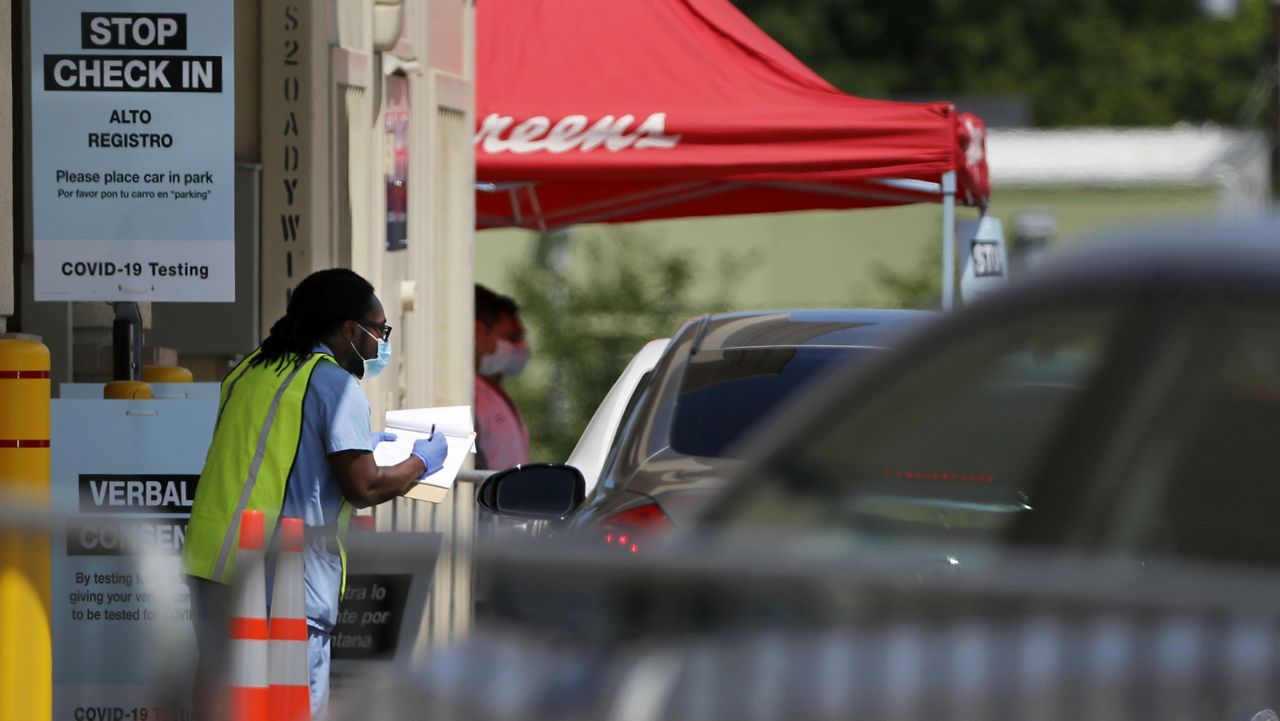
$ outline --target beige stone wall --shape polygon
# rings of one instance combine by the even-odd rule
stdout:
[[[375,428],[387,409],[472,403],[474,164],[471,138],[474,121],[473,0],[402,0],[400,40],[387,51],[373,47],[374,27],[395,8],[395,0],[262,0],[260,18],[260,136],[257,140],[262,168],[262,326],[264,331],[284,312],[286,291],[312,271],[336,265],[351,267],[374,283],[392,327],[393,364],[379,379],[363,383],[371,402]],[[469,546],[475,516],[472,485],[464,483],[440,505],[403,500],[376,510],[379,528],[440,532],[445,539],[423,643],[447,640],[467,630],[471,616]],[[392,140],[385,130],[387,108],[409,111],[408,230],[407,249],[386,250],[386,177],[394,160]],[[238,141],[238,152],[252,147]]]
[[[399,43],[383,59],[384,74],[400,71],[407,81],[407,98],[395,97],[382,101],[376,128],[383,128],[387,107],[407,108],[410,114],[408,160],[408,249],[390,252],[371,247],[368,251],[378,258],[371,266],[389,316],[395,315],[401,323],[394,381],[385,383],[380,394],[382,408],[472,404],[472,365],[474,246],[474,158],[472,138],[474,122],[473,5],[470,0],[405,0],[404,30]],[[379,527],[440,532],[445,540],[422,643],[431,644],[454,639],[470,627],[472,578],[468,546],[474,532],[474,486],[460,482],[441,505],[402,500],[379,512]],[[377,186],[370,217],[377,228],[370,236],[385,243],[385,177],[391,161],[391,139],[384,131],[377,134]]]
[[[432,303],[447,301],[450,315],[466,316],[469,339],[472,225],[470,136],[471,100],[471,4],[466,0],[403,0],[404,38],[392,51],[378,54],[372,46],[373,0],[333,0],[305,3],[294,0],[264,0],[260,16],[260,123],[256,146],[262,167],[262,322],[264,330],[285,311],[286,291],[313,270],[338,265],[351,267],[374,281],[390,313],[417,313],[401,324],[430,349],[430,338],[441,335],[432,324],[445,325]],[[385,74],[397,68],[408,78],[412,106],[410,249],[386,253],[384,185],[388,148],[384,130]],[[450,352],[441,360],[451,371],[437,389],[434,374],[405,373],[393,389],[376,388],[377,402],[393,407],[427,398],[454,397],[466,401],[458,388],[468,386]],[[237,137],[239,153],[253,152],[254,141]],[[435,287],[437,278],[450,280],[443,295]],[[448,147],[451,157],[437,158],[436,147]],[[448,222],[425,220],[441,210]],[[443,205],[436,191],[451,193]],[[468,188],[460,194],[450,192],[453,185]],[[469,377],[468,349],[462,365]]]

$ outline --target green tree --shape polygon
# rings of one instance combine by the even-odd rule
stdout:
[[[939,310],[941,306],[941,282],[942,254],[940,241],[928,244],[919,262],[914,268],[906,271],[896,271],[881,263],[876,263],[875,274],[877,282],[893,300],[893,304],[902,308],[926,310]]]
[[[1181,122],[1257,123],[1259,113],[1241,113],[1260,84],[1266,83],[1267,0],[1243,0],[1233,21],[1213,20],[1199,13],[1197,0],[910,0],[898,3],[869,0],[734,0],[763,29],[831,83],[848,92],[866,97],[929,96],[942,100],[958,94],[1026,94],[1031,100],[1036,124],[1044,126],[1095,125],[1164,125]]]
[[[671,336],[685,320],[704,311],[724,308],[731,289],[728,284],[748,270],[746,257],[724,257],[716,269],[698,268],[689,254],[664,248],[657,240],[629,227],[591,228],[590,234],[571,237],[542,236],[531,265],[510,269],[508,285],[519,304],[535,352],[528,371],[507,384],[511,395],[521,411],[530,430],[531,456],[535,461],[565,461],[596,408],[632,356],[649,340]],[[707,278],[719,278],[719,285],[708,288]],[[695,300],[694,291],[708,295]]]

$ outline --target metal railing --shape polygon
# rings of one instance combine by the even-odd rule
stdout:
[[[697,721],[873,719],[1191,719],[1214,718],[1270,721],[1280,706],[1280,585],[1275,574],[1174,567],[1133,573],[1133,566],[1066,562],[1054,556],[1034,557],[958,578],[904,576],[861,564],[855,553],[845,562],[800,562],[763,544],[738,552],[684,552],[638,562],[565,547],[480,549],[489,571],[512,584],[512,612],[480,625],[465,642],[438,650],[393,679],[365,690],[341,718],[397,719],[417,715],[458,721],[601,721]]]
[[[1050,555],[982,562],[957,576],[923,576],[897,567],[911,554],[865,554],[801,539],[756,538],[753,542],[687,547],[647,556],[610,555],[592,547],[539,544],[476,545],[469,540],[467,523],[475,524],[474,487],[482,472],[459,478],[455,504],[439,504],[428,517],[416,503],[407,510],[451,542],[455,550],[438,558],[437,578],[468,578],[475,562],[500,583],[489,618],[458,623],[461,594],[432,594],[427,613],[436,635],[393,662],[376,665],[333,705],[331,718],[560,721],[703,721],[875,719],[1027,719],[1214,718],[1271,721],[1280,707],[1280,578],[1273,572],[1132,562],[1096,563]],[[170,672],[151,679],[155,703],[181,706],[190,679],[178,673],[194,650],[141,623]],[[45,535],[58,523],[41,504],[5,496],[0,499],[0,538]],[[377,535],[369,537],[379,553],[408,568],[435,561],[434,550],[409,544],[379,545]],[[110,652],[88,643],[77,652],[90,659]]]
[[[474,615],[473,602],[474,575],[472,555],[477,525],[476,487],[492,472],[486,471],[464,470],[459,472],[452,491],[439,504],[400,499],[375,512],[378,531],[392,530],[441,534],[440,554],[436,562],[436,573],[426,615],[426,630],[420,641],[418,651],[462,638],[471,630]]]

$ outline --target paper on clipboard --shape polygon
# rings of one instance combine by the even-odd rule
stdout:
[[[417,483],[405,496],[409,498],[438,503],[447,495],[469,453],[473,452],[475,436],[471,406],[448,406],[431,408],[394,410],[386,412],[386,432],[397,434],[397,440],[379,443],[374,449],[374,460],[380,466],[394,465],[408,458],[414,442],[429,435],[434,424],[436,433],[443,433],[446,437],[448,452],[443,468]]]

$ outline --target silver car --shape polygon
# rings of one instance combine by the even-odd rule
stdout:
[[[479,501],[487,510],[504,513],[493,492],[500,488],[513,489],[525,479],[534,487],[545,487],[556,476],[575,489],[567,506],[548,510],[581,537],[614,548],[618,553],[637,554],[656,537],[682,525],[740,469],[742,456],[752,448],[742,442],[761,423],[834,369],[860,365],[882,355],[911,331],[938,317],[933,312],[877,309],[832,309],[736,312],[702,316],[688,321],[673,337],[650,372],[642,374],[619,417],[619,425],[594,487],[574,478],[575,468],[544,463],[498,474],[480,489]]]

